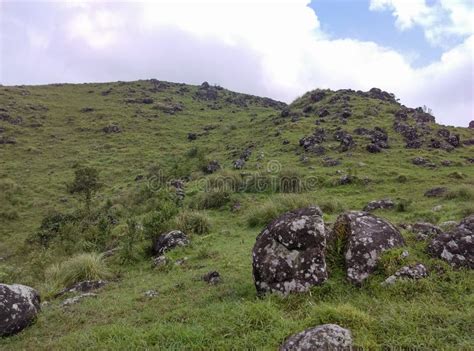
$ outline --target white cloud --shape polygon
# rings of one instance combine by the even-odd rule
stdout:
[[[290,101],[306,91],[317,87],[367,89],[375,86],[393,92],[408,106],[428,105],[433,108],[438,120],[445,124],[466,125],[473,115],[473,36],[446,52],[439,61],[423,68],[413,68],[408,58],[395,51],[370,42],[364,42],[350,39],[338,40],[329,39],[321,30],[317,14],[307,6],[308,0],[268,1],[264,0],[242,1],[228,0],[186,1],[171,1],[100,3],[96,2],[59,4],[47,3],[31,22],[24,18],[24,11],[11,11],[7,21],[3,24],[1,41],[6,49],[1,55],[0,80],[5,84],[131,80],[151,77],[178,82],[199,83],[205,80],[236,90]],[[398,7],[401,27],[421,25],[428,29],[428,19],[433,13],[424,1],[417,0],[414,8]],[[458,20],[457,27],[449,26],[451,33],[465,33],[470,20],[458,5],[446,1],[445,8],[451,8],[447,18]],[[372,8],[381,9],[391,5],[396,0],[372,0]],[[27,46],[22,44],[28,36],[38,43]],[[421,14],[430,12],[421,20]]]
[[[370,10],[377,11],[391,10],[397,26],[400,30],[407,30],[417,25],[423,28],[426,37],[433,45],[445,46],[445,42],[452,37],[467,36],[474,34],[474,6],[471,0],[436,0],[428,4],[426,0],[370,0]]]

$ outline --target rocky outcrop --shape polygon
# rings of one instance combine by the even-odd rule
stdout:
[[[327,350],[348,351],[352,350],[352,336],[349,330],[334,324],[327,324],[307,329],[288,338],[280,348],[279,351],[306,351]]]
[[[189,244],[189,241],[186,235],[182,232],[178,230],[173,230],[173,231],[160,235],[153,240],[152,251],[153,254],[158,256],[163,254],[167,251],[180,246],[185,246]]]
[[[37,314],[40,310],[40,297],[38,292],[32,288],[24,285],[16,284],[10,285],[4,284],[0,284],[0,336],[7,336],[15,334],[19,332],[31,324],[35,319]]]
[[[347,274],[347,279],[354,284],[359,285],[375,270],[379,256],[386,250],[404,245],[404,240],[400,233],[392,224],[385,220],[365,212],[350,211],[339,216],[334,225],[331,239],[335,242],[340,241],[345,242],[344,254]]]
[[[448,262],[452,266],[457,268],[462,267],[474,268],[474,213],[461,221],[455,228],[448,232],[440,234],[433,238],[428,247],[428,251],[432,256],[440,258]]]
[[[257,237],[253,250],[253,273],[255,285],[258,293],[276,292],[285,295],[290,293],[307,291],[311,286],[322,284],[328,277],[326,267],[325,257],[326,241],[324,224],[321,210],[317,207],[309,207],[302,209],[285,213],[267,226]]]

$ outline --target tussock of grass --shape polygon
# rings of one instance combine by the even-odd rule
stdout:
[[[103,259],[102,255],[94,253],[83,253],[72,257],[69,259],[61,263],[50,266],[45,273],[46,280],[52,289],[58,289],[70,286],[78,282],[86,280],[93,280],[110,278],[111,273]]]
[[[210,220],[208,216],[202,212],[190,210],[186,210],[181,212],[175,217],[175,221],[176,227],[185,233],[201,234],[205,234],[209,232],[211,227]]]
[[[263,226],[268,224],[273,220],[285,212],[309,206],[315,203],[308,197],[300,195],[290,194],[279,194],[273,196],[263,203],[252,208],[247,217],[247,222],[250,227]]]

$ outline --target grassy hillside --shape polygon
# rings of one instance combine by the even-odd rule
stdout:
[[[426,221],[438,225],[474,214],[474,146],[462,142],[474,138],[473,129],[440,126],[429,120],[428,110],[407,110],[388,94],[313,90],[288,106],[273,100],[235,93],[215,86],[192,86],[151,80],[125,83],[0,87],[0,282],[29,284],[41,292],[45,305],[36,323],[16,336],[0,339],[1,350],[98,349],[275,349],[287,336],[320,323],[335,323],[352,330],[355,345],[368,349],[399,348],[466,350],[474,349],[474,275],[467,269],[456,270],[425,253],[427,242],[416,240],[415,234],[402,229],[410,255],[403,260],[387,254],[378,271],[359,289],[347,283],[340,262],[332,262],[329,281],[305,294],[257,298],[251,271],[251,251],[256,237],[269,221],[287,210],[313,204],[320,205],[329,224],[344,210],[360,210],[371,200],[390,198],[397,204],[393,209],[374,212],[397,225]],[[102,259],[99,275],[111,281],[97,296],[65,309],[54,295],[66,285],[59,272],[68,268],[67,261],[82,253],[101,253],[116,248],[115,254]],[[154,269],[149,249],[153,233],[186,227],[192,244],[166,253],[168,264]],[[77,170],[90,166],[98,171],[101,184],[88,209],[82,196],[68,192]],[[429,278],[382,287],[380,283],[398,268],[412,262],[424,262],[430,273]],[[406,148],[407,138],[393,127],[401,110],[408,114],[400,123],[417,128],[421,148]],[[372,131],[377,126],[388,135],[388,147],[375,154],[366,151],[372,136],[356,128]],[[302,138],[312,135],[316,128],[324,128],[323,149],[299,145]],[[214,287],[201,280],[202,275],[214,269],[220,272],[223,281]],[[169,181],[177,179],[184,181],[184,200],[178,199]],[[460,136],[461,146],[453,148],[447,144],[444,129]],[[447,187],[442,197],[425,197],[424,192],[433,187]],[[248,150],[250,154],[242,169],[234,169],[234,163]],[[217,160],[222,169],[210,175],[206,168],[211,160]],[[344,147],[337,132],[349,132],[352,141]],[[425,166],[412,164],[415,157],[428,159]],[[158,296],[150,299],[143,294],[150,289],[158,291]],[[281,183],[287,178],[299,180],[295,183]]]

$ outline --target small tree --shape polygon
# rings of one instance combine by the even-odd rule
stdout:
[[[84,196],[86,208],[89,212],[92,196],[103,186],[99,181],[99,172],[95,168],[87,167],[76,169],[75,174],[75,178],[73,182],[68,185],[68,191],[72,194],[78,193]]]

